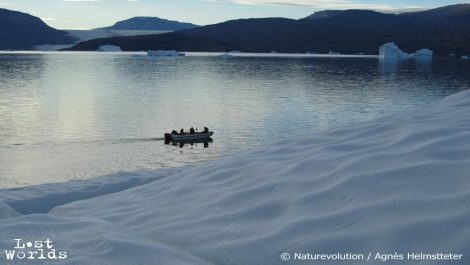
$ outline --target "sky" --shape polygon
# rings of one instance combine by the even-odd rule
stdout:
[[[61,29],[88,29],[109,26],[121,20],[137,16],[152,16],[185,22],[189,22],[200,25],[214,24],[228,20],[242,18],[271,17],[284,17],[298,19],[311,14],[316,11],[328,9],[364,9],[385,10],[391,12],[400,11],[404,9],[424,9],[469,2],[469,0],[458,1],[454,0],[365,0],[0,0],[0,8],[4,8],[29,13],[42,19],[50,26]]]

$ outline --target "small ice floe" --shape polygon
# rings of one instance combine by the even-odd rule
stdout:
[[[469,56],[462,56],[461,59],[465,60],[469,60],[470,58]]]
[[[330,50],[328,54],[331,55],[339,55],[342,53],[331,51]]]
[[[235,57],[231,52],[227,53],[223,53],[220,55],[216,57],[219,57],[221,59],[229,59]]]
[[[153,56],[170,57],[179,57],[187,55],[184,53],[173,50],[149,50],[148,52],[147,50],[147,55],[149,56]]]
[[[120,47],[119,46],[111,45],[102,45],[98,47],[97,51],[104,52],[120,52],[122,51]]]
[[[235,56],[229,53],[225,53],[217,56],[222,59],[229,59]]]

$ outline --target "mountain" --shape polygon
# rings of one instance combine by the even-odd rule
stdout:
[[[28,50],[33,49],[33,46],[47,44],[69,44],[73,43],[75,39],[69,36],[66,32],[55,29],[47,25],[39,18],[25,13],[4,9],[0,9],[0,50]]]
[[[173,31],[194,28],[199,26],[193,24],[163,19],[155,17],[136,17],[118,22],[112,26],[103,28],[100,29],[113,30],[154,30],[169,31]]]
[[[423,48],[428,48],[434,51],[436,55],[463,54],[470,54],[470,4],[462,4],[424,11],[404,14],[387,14],[366,10],[329,11],[298,20],[282,18],[266,18],[234,20],[216,24],[178,31],[179,34],[195,37],[201,37],[229,45],[240,51],[253,52],[268,52],[272,51],[294,53],[316,52],[325,53],[332,51],[344,53],[356,53],[377,54],[379,46],[387,42],[394,41],[404,50],[410,52]],[[168,47],[172,47],[172,37],[162,34],[149,37],[154,43],[164,38]],[[98,42],[89,41],[86,45],[81,45],[79,49],[96,50],[98,43],[106,43],[106,39]],[[201,47],[199,42],[197,50],[212,51],[212,47]],[[191,43],[187,43],[188,51],[194,50]],[[128,50],[136,50],[137,47],[127,46]]]
[[[416,23],[420,23],[439,28],[462,29],[467,31],[470,27],[470,4],[457,4],[419,12],[401,14],[400,16],[405,18],[412,19]]]
[[[324,11],[319,11],[314,13],[311,15],[306,17],[305,19],[321,19],[330,17],[340,13],[344,11],[342,10],[322,10]]]

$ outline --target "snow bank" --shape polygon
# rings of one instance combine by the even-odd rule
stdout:
[[[183,169],[167,169],[156,172],[141,172],[109,174],[98,178],[87,180],[78,180],[65,183],[47,184],[16,189],[2,190],[0,194],[0,211],[0,219],[10,218],[20,214],[24,215],[28,214],[43,213],[47,213],[54,207],[72,202],[96,197],[118,192],[129,189],[155,181],[161,178],[173,174],[171,173]]]
[[[54,207],[48,214],[34,214],[0,221],[0,248],[10,245],[13,238],[52,238],[58,247],[69,251],[70,257],[64,264],[237,264],[297,264],[303,261],[284,262],[280,258],[281,253],[302,253],[325,254],[344,253],[387,254],[415,252],[432,253],[464,253],[463,260],[454,260],[450,264],[470,264],[470,122],[470,91],[465,91],[442,100],[423,109],[395,116],[335,129],[319,134],[292,138],[267,147],[230,156],[208,164],[179,170],[163,172],[157,180],[128,189]],[[379,260],[342,261],[316,261],[315,264],[387,264]],[[21,190],[11,191],[8,211],[22,212],[14,203],[14,193]],[[423,261],[417,264],[448,264],[440,261]],[[411,264],[417,261],[401,260],[392,264]],[[84,191],[90,189],[83,184]]]

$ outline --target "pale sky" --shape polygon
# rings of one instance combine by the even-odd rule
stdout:
[[[0,0],[0,7],[25,12],[39,17],[52,27],[63,29],[88,29],[113,25],[117,21],[137,16],[153,16],[203,25],[217,23],[232,19],[258,17],[283,17],[299,19],[319,10],[332,9],[371,9],[388,10],[412,8],[430,8],[453,4],[470,2],[467,0],[460,1],[446,0],[394,0],[388,1],[370,0],[246,0]]]

